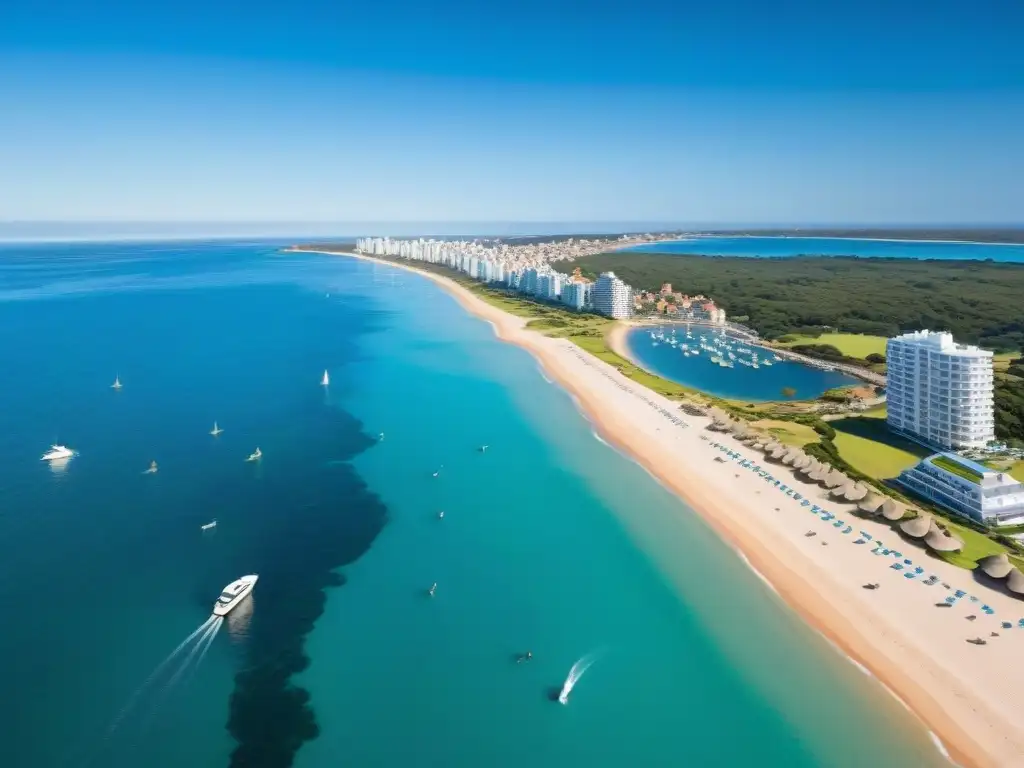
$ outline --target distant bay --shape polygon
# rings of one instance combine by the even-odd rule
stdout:
[[[698,255],[779,258],[802,256],[852,256],[868,258],[900,258],[924,260],[968,260],[1024,263],[1024,245],[942,241],[865,239],[826,237],[698,236],[683,240],[660,242],[623,249],[637,252]]]

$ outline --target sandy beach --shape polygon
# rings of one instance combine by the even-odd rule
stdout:
[[[968,766],[1024,766],[1024,666],[1019,661],[1024,644],[1023,602],[982,585],[970,573],[927,555],[923,549],[900,539],[889,527],[851,514],[852,505],[833,501],[819,485],[801,480],[785,466],[772,463],[728,435],[707,431],[708,418],[687,415],[673,402],[635,383],[565,339],[550,338],[527,329],[524,320],[497,309],[446,277],[387,261],[389,265],[416,272],[448,290],[467,311],[490,322],[499,338],[529,350],[552,379],[571,393],[604,439],[633,458],[678,496],[748,560],[792,609],[896,694],[941,741],[957,764]],[[862,531],[896,549],[941,582],[930,587],[891,568],[895,558],[872,554],[870,545],[854,544]],[[854,529],[851,535],[764,479],[749,463],[762,467],[813,504],[826,508]],[[935,607],[958,588],[980,599],[977,603],[965,598],[944,609]],[[985,637],[988,645],[976,646],[965,641]],[[994,609],[994,616],[981,612],[982,602]],[[878,590],[864,590],[864,583],[880,583]],[[1013,622],[1013,629],[1003,629],[1003,621]],[[370,257],[331,253],[373,261]]]

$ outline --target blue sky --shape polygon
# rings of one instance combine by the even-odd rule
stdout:
[[[1024,189],[1024,57],[1018,51],[1024,6],[1014,0],[905,2],[600,2],[399,2],[179,2],[7,0],[0,9],[0,220],[589,221],[665,221],[713,223],[1021,222]]]

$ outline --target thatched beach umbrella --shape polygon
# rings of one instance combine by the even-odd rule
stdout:
[[[894,500],[890,498],[885,500],[881,507],[881,514],[886,519],[892,521],[900,520],[903,516],[906,510],[903,505],[899,504]]]
[[[931,516],[927,515],[920,515],[900,523],[901,530],[907,535],[918,539],[923,538],[932,530],[933,524],[933,520]]]
[[[825,483],[829,488],[833,488],[844,485],[851,482],[848,477],[837,469],[833,469],[825,479]]]
[[[884,497],[877,494],[872,493],[858,503],[858,510],[866,514],[877,515],[885,500]]]
[[[1015,594],[1024,595],[1024,575],[1015,567],[1011,569],[1007,578],[1007,588]]]
[[[847,487],[844,494],[844,498],[849,501],[854,502],[859,501],[868,495],[869,489],[862,483],[857,482]]]
[[[978,559],[978,567],[987,575],[992,578],[999,579],[1006,578],[1013,568],[1005,552]]]
[[[935,525],[924,538],[925,543],[931,550],[942,552],[949,552],[960,551],[963,547],[963,542],[956,538],[945,534]]]
[[[795,448],[790,448],[782,458],[782,464],[791,465],[803,454],[800,450]]]
[[[833,487],[829,490],[829,495],[836,499],[841,499],[845,498],[846,492],[851,489],[852,489],[852,482],[847,484]]]
[[[808,476],[821,469],[821,463],[809,456],[807,462],[799,468],[800,473]]]

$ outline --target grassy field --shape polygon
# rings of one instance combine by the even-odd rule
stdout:
[[[781,342],[782,346],[793,346],[799,344],[826,344],[836,347],[843,355],[862,359],[873,353],[884,355],[886,350],[886,337],[855,334],[833,333],[817,337],[801,335],[786,335],[786,342]]]
[[[765,419],[759,421],[751,422],[751,426],[769,432],[781,443],[797,447],[802,447],[809,443],[817,442],[820,436],[808,425],[787,421]]]
[[[877,409],[862,415],[835,420],[828,423],[837,431],[834,442],[842,458],[855,468],[867,475],[879,479],[895,478],[901,471],[915,464],[922,458],[931,454],[929,450],[890,432],[883,419],[884,409]]]

